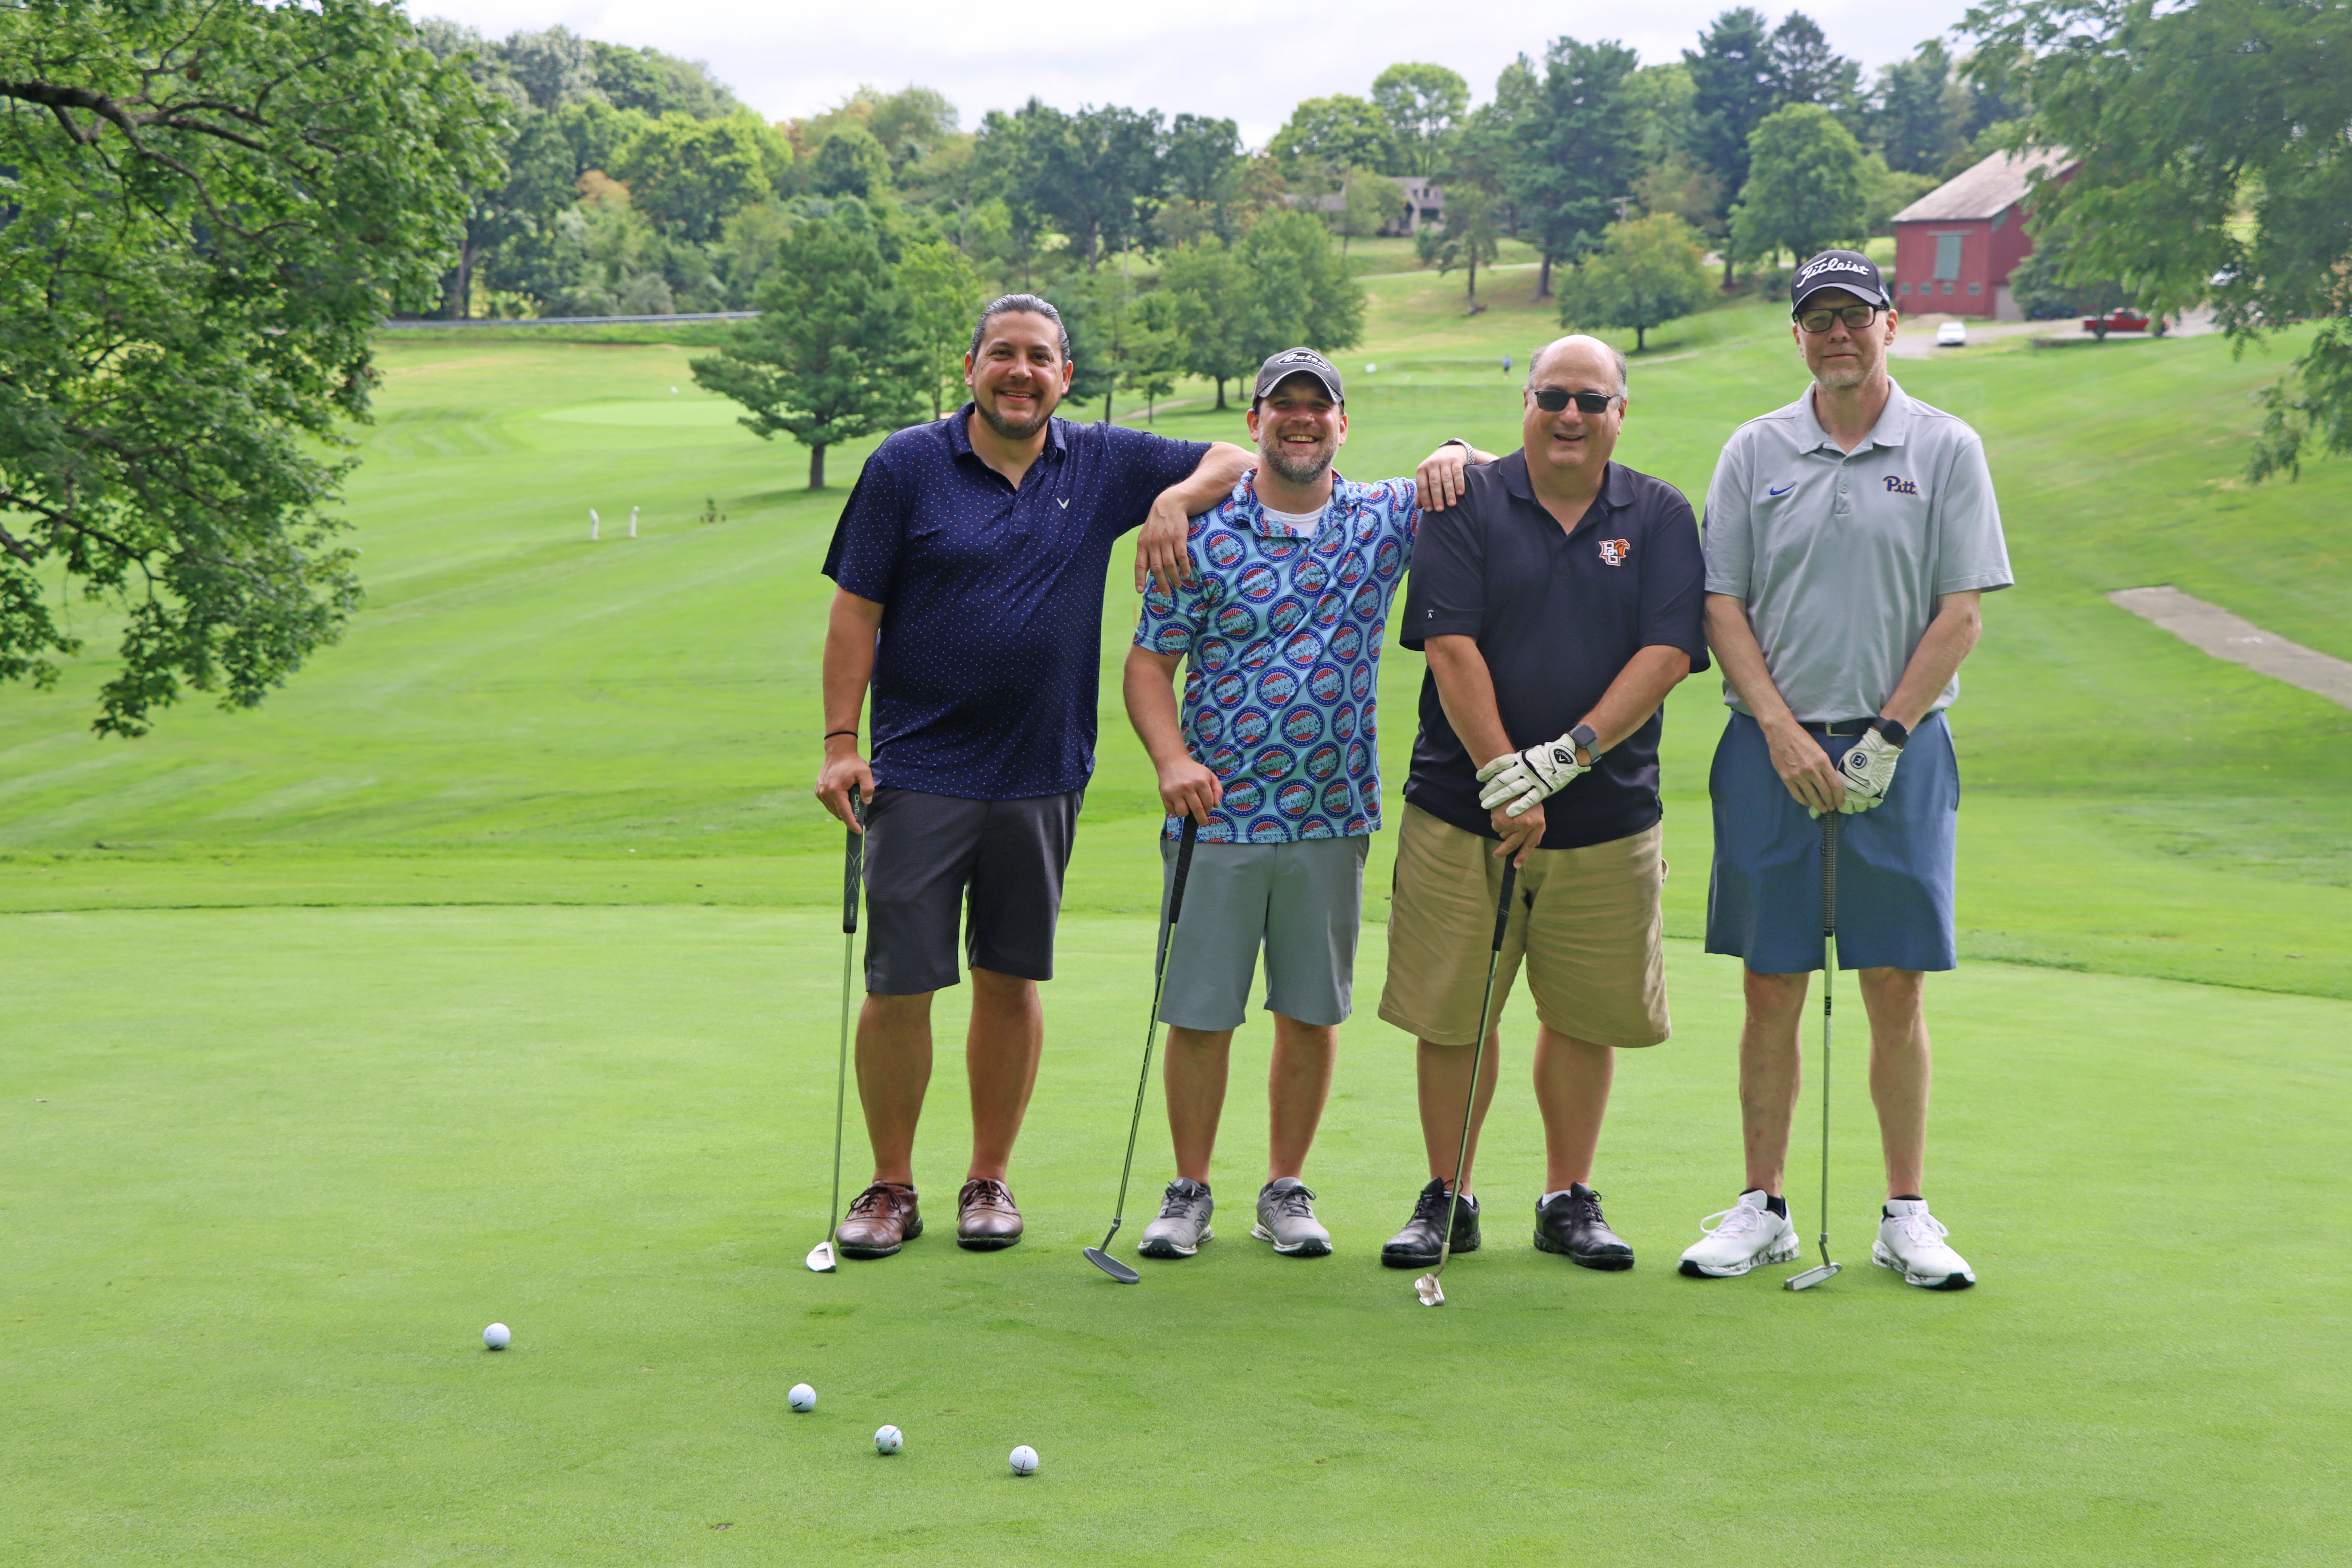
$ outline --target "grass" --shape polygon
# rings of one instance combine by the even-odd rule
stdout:
[[[2233,479],[2271,363],[2203,338],[2041,354],[2016,342],[1897,368],[1906,385],[1986,433],[2021,586],[1993,598],[1961,703],[1963,969],[1933,985],[1941,1060],[1932,1192],[1986,1282],[1946,1299],[1861,1266],[1811,1297],[1675,1279],[1670,1258],[1734,1181],[1736,971],[1698,952],[1717,690],[1704,676],[1669,702],[1664,754],[1675,1040],[1623,1068],[1600,1182],[1643,1267],[1604,1279],[1527,1252],[1519,1233],[1538,1146],[1516,1016],[1488,1164],[1493,1239],[1436,1314],[1370,1260],[1416,1184],[1409,1058],[1368,1006],[1352,1025],[1313,1175],[1343,1250],[1326,1265],[1279,1265],[1228,1229],[1201,1261],[1119,1292],[1075,1258],[1102,1226],[1133,1066],[1154,888],[1150,778],[1108,694],[1050,1007],[1048,1060],[1015,1176],[1033,1240],[985,1259],[928,1238],[900,1260],[817,1281],[797,1261],[821,1232],[837,973],[838,834],[811,801],[821,553],[863,447],[834,454],[835,489],[808,496],[800,450],[755,441],[687,377],[683,345],[388,336],[386,392],[350,500],[371,600],[347,639],[252,714],[188,705],[135,745],[86,732],[103,658],[0,700],[0,935],[10,955],[0,1121],[0,1243],[12,1261],[0,1558],[27,1562],[1269,1561],[1363,1563],[1414,1549],[1441,1562],[1875,1563],[1916,1552],[1883,1522],[1895,1499],[1940,1563],[2326,1562],[2347,1528],[2336,1122],[2352,1011],[2352,714],[2198,652],[2105,602],[2105,589],[2168,580],[2328,652],[2352,657],[2344,464],[2252,490]],[[1517,403],[1498,363],[1556,331],[1528,269],[1503,268],[1465,319],[1459,276],[1372,275],[1367,345],[1349,353],[1352,475],[1402,472],[1447,434],[1507,447]],[[1652,335],[1621,456],[1700,497],[1724,434],[1801,386],[1772,306],[1735,303]],[[1874,1163],[1853,1053],[1842,1053],[1833,1226],[1841,1254],[1860,1265]],[[943,1050],[919,1164],[937,1222],[961,1165],[961,1065]],[[1245,1070],[1219,1170],[1234,1221],[1263,1134]],[[1385,656],[1386,764],[1402,778],[1419,659]],[[1163,412],[1166,434],[1233,437],[1240,413]],[[1106,669],[1120,659],[1133,601],[1116,582],[1105,607]],[[1386,902],[1373,898],[1359,1000],[1378,989]],[[782,1388],[806,1377],[823,1395],[811,1417],[783,1413]],[[884,1419],[910,1435],[891,1462],[862,1447]],[[1033,1482],[1001,1472],[1016,1440],[1045,1453]],[[1137,1211],[1166,1173],[1148,1129]],[[518,1331],[504,1357],[474,1348],[493,1317]],[[103,649],[110,616],[77,603],[80,630]]]

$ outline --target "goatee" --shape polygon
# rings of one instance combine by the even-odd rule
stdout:
[[[1336,455],[1333,447],[1318,445],[1307,458],[1299,458],[1281,446],[1263,453],[1267,467],[1287,483],[1303,486],[1314,483],[1330,468]]]
[[[987,403],[975,399],[974,407],[984,424],[999,437],[1010,441],[1023,441],[1034,436],[1045,426],[1052,415],[1052,409],[1044,405],[1041,398],[1039,411],[1029,420],[1023,422],[1008,421],[992,409]]]

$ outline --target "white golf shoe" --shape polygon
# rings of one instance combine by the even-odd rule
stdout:
[[[1258,1195],[1252,1237],[1273,1243],[1276,1252],[1287,1257],[1312,1258],[1327,1256],[1332,1251],[1329,1234],[1315,1216],[1312,1206],[1315,1194],[1296,1178],[1283,1178],[1267,1184]]]
[[[1802,1244],[1790,1220],[1766,1208],[1766,1195],[1760,1189],[1741,1193],[1735,1207],[1703,1220],[1704,1237],[1683,1252],[1679,1272],[1692,1278],[1727,1278],[1741,1276],[1759,1265],[1789,1262],[1801,1256]]]
[[[1873,1249],[1873,1261],[1879,1267],[1900,1271],[1909,1285],[1945,1290],[1967,1289],[1975,1283],[1975,1276],[1965,1259],[1947,1244],[1948,1227],[1931,1216],[1925,1200],[1888,1200]]]

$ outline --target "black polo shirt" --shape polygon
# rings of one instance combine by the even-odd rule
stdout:
[[[1470,470],[1465,500],[1447,510],[1424,512],[1400,628],[1401,645],[1421,651],[1431,636],[1463,635],[1475,638],[1492,676],[1501,721],[1514,746],[1522,749],[1561,736],[1582,719],[1641,648],[1664,645],[1687,653],[1694,674],[1708,667],[1703,624],[1704,568],[1699,534],[1690,505],[1674,487],[1612,462],[1601,491],[1570,534],[1534,500],[1523,451]],[[1663,708],[1583,775],[1547,800],[1543,848],[1574,847],[1610,841],[1643,831],[1660,820],[1657,751]],[[1489,814],[1479,806],[1475,770],[1492,758],[1471,759],[1444,713],[1433,675],[1424,674],[1406,800],[1448,823],[1493,839]]]

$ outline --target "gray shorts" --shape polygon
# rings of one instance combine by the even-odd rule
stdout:
[[[1362,872],[1370,839],[1360,837],[1272,844],[1195,844],[1180,919],[1171,938],[1160,1019],[1169,1025],[1207,1032],[1235,1028],[1244,1021],[1249,984],[1262,947],[1266,960],[1265,1009],[1309,1025],[1334,1026],[1349,1017],[1361,908]],[[1172,880],[1176,844],[1163,838],[1163,891]]]
[[[870,805],[864,861],[866,909],[866,991],[884,995],[919,994],[959,984],[956,940],[960,911],[964,913],[965,958],[971,966],[1036,981],[1052,978],[1054,941],[1064,880],[1083,792],[1023,799],[977,800],[882,787]]]

